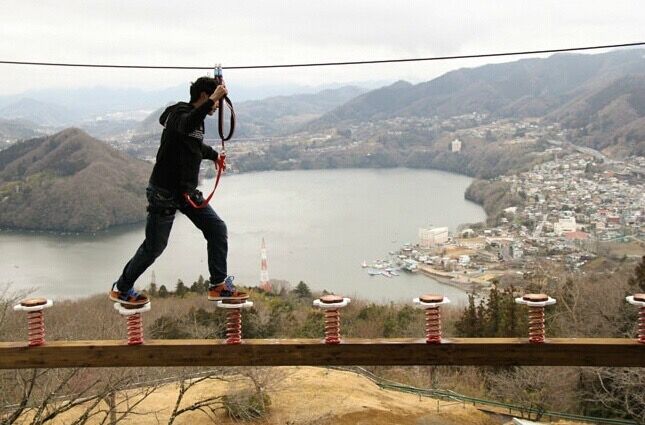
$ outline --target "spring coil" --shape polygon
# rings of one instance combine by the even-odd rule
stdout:
[[[41,310],[39,311],[31,311],[27,313],[28,329],[28,346],[37,346],[45,344],[45,335],[44,318],[43,311]]]
[[[136,345],[143,344],[143,331],[142,318],[140,313],[136,313],[128,316],[127,319],[127,341],[128,345]]]
[[[241,309],[236,308],[228,310],[227,315],[227,335],[226,344],[240,344],[242,339],[242,328],[241,313]]]
[[[324,320],[325,326],[325,338],[324,340],[326,344],[340,344],[340,313],[338,309],[326,309],[325,312],[325,316]]]
[[[641,343],[645,344],[645,307],[640,307],[639,310],[638,332],[638,341]]]
[[[426,333],[426,343],[441,343],[442,334],[441,327],[441,320],[439,307],[434,307],[425,309],[425,313],[426,319],[425,318],[426,325],[425,329]]]
[[[545,339],[545,324],[544,307],[529,307],[529,342],[534,343],[543,343]]]

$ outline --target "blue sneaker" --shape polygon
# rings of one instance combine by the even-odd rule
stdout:
[[[234,276],[228,276],[222,283],[215,285],[210,286],[208,290],[208,300],[214,301],[237,300],[245,300],[249,298],[248,294],[244,292],[238,291],[233,284]]]
[[[111,291],[110,290],[109,299],[112,301],[120,303],[126,305],[139,306],[147,304],[150,300],[147,296],[143,294],[138,292],[132,288],[125,292],[119,292],[114,284]]]

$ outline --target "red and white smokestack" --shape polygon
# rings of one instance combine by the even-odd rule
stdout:
[[[265,240],[266,239],[262,238],[261,253],[261,263],[260,284],[260,288],[267,292],[272,292],[272,286],[269,282],[268,270],[267,259],[267,254]]]

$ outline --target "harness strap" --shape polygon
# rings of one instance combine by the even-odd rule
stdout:
[[[216,168],[217,172],[215,182],[213,189],[209,195],[202,203],[198,204],[193,201],[190,197],[188,193],[183,194],[184,198],[188,204],[192,207],[197,209],[201,209],[205,208],[213,197],[217,188],[219,184],[222,173],[225,165],[225,160],[226,156],[224,148],[222,149],[218,156],[218,160],[212,162]],[[224,145],[222,139],[222,146]]]

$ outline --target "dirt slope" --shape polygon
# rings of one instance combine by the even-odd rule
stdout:
[[[354,373],[313,367],[279,367],[280,382],[270,393],[272,402],[270,417],[249,423],[260,424],[303,425],[492,425],[501,423],[470,406],[452,402],[438,402],[433,399],[382,389],[367,379]],[[119,423],[128,424],[166,424],[177,397],[177,385],[169,384],[162,387],[136,409],[139,414]],[[222,395],[241,389],[220,381],[207,381],[196,386],[188,392],[182,406],[209,395]],[[200,425],[213,423],[205,414],[191,412],[177,418],[175,425]],[[52,423],[59,424],[72,423],[79,413],[72,411]],[[221,411],[217,423],[226,425],[241,423],[230,420]],[[100,423],[101,415],[94,423]]]

